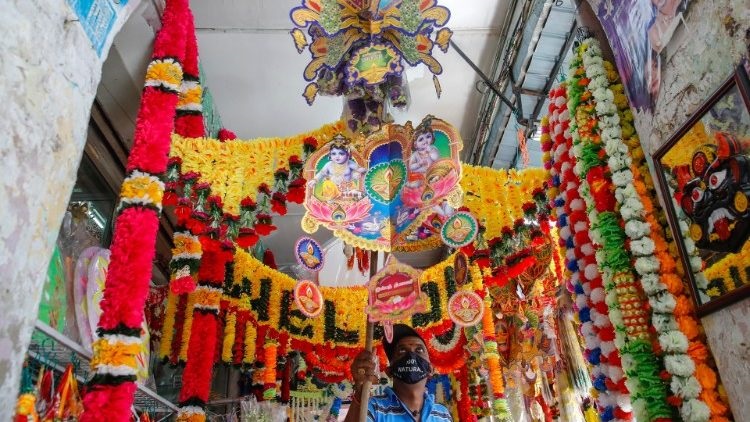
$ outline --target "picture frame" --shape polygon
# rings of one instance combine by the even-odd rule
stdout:
[[[653,162],[667,217],[684,271],[687,275],[698,313],[701,317],[721,309],[750,295],[750,81],[744,64],[737,67],[733,73],[690,117],[653,156]]]

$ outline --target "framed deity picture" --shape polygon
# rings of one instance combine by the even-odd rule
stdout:
[[[731,77],[722,85],[654,155],[654,164],[666,207],[667,215],[685,271],[689,276],[693,296],[697,303],[699,316],[705,315],[750,295],[750,111],[750,83],[744,66],[739,66]]]

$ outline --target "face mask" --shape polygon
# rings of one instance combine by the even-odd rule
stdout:
[[[408,352],[391,365],[392,376],[397,379],[407,384],[414,384],[426,378],[432,370],[429,362],[418,354],[414,352]]]

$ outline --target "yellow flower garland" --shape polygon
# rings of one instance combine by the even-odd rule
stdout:
[[[182,173],[193,171],[201,174],[201,181],[210,183],[213,194],[219,195],[224,205],[224,211],[234,214],[239,214],[241,201],[247,197],[255,198],[258,186],[264,183],[271,185],[274,181],[274,173],[280,168],[288,169],[289,158],[294,155],[301,158],[303,154],[303,140],[308,137],[314,137],[320,146],[326,143],[336,134],[345,130],[345,124],[341,121],[325,125],[316,130],[286,138],[260,138],[249,140],[233,140],[225,143],[215,139],[195,138],[185,138],[173,133],[170,156],[182,158]]]
[[[485,225],[486,229],[485,238],[490,239],[500,236],[503,228],[511,228],[515,220],[523,217],[522,204],[533,202],[532,194],[536,188],[542,188],[548,176],[545,170],[541,168],[529,168],[521,171],[478,167],[462,164],[463,175],[461,185],[464,192],[464,204],[481,224]]]
[[[249,297],[243,299],[241,303],[260,299],[262,295],[262,280],[270,280],[266,285],[268,298],[267,320],[257,322],[286,331],[286,327],[279,327],[283,296],[292,294],[297,281],[283,273],[268,267],[243,250],[236,250],[234,262],[234,284],[241,286],[244,279],[250,280],[250,287]],[[320,288],[324,301],[332,303],[335,308],[335,321],[336,327],[346,331],[361,333],[366,331],[367,318],[363,311],[366,307],[368,294],[365,287],[324,287]],[[308,342],[315,345],[322,345],[352,347],[363,347],[365,339],[360,335],[358,343],[332,343],[324,338],[326,318],[322,316],[315,318],[298,318],[288,314],[288,323],[295,326],[298,332],[312,333],[311,336],[289,333],[291,338]],[[420,285],[431,282],[437,284],[438,297],[441,314],[441,321],[433,321],[422,329],[441,324],[448,318],[447,313],[448,297],[444,270],[453,263],[453,255],[442,262],[424,271],[420,277]],[[255,355],[255,330],[252,323],[246,331],[245,348],[245,363],[253,362]],[[483,289],[481,273],[478,267],[471,265],[470,272],[475,289]],[[258,319],[258,310],[251,311],[253,318]],[[290,310],[296,310],[296,305],[292,304]],[[427,300],[428,307],[432,304]]]
[[[222,346],[222,361],[227,362],[231,362],[233,357],[232,350],[235,340],[236,327],[237,317],[236,312],[232,311],[227,312],[226,321]]]
[[[165,311],[165,318],[162,330],[162,336],[159,347],[159,357],[162,359],[166,359],[170,357],[174,335],[174,330],[176,311],[178,299],[178,296],[169,289]]]
[[[178,360],[183,362],[187,362],[187,356],[188,348],[192,326],[193,310],[195,303],[195,297],[194,293],[188,293],[186,308],[182,331],[182,335]]]

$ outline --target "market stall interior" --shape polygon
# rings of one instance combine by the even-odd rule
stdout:
[[[400,322],[412,326],[429,354],[430,375],[425,388],[456,420],[573,421],[732,421],[733,417],[697,316],[701,305],[732,290],[720,276],[706,280],[699,269],[722,270],[714,263],[743,256],[747,235],[721,255],[703,253],[695,221],[678,248],[666,217],[691,221],[693,207],[722,184],[714,174],[733,176],[731,209],[703,218],[722,241],[747,226],[748,75],[738,67],[731,100],[744,111],[728,129],[707,121],[689,142],[692,168],[668,153],[664,178],[679,181],[675,209],[664,215],[633,120],[627,91],[605,42],[575,20],[578,6],[571,1],[355,1],[347,0],[233,1],[143,0],[116,38],[105,63],[76,185],[57,241],[23,377],[16,420],[162,420],[344,421],[351,403],[367,402],[369,394],[392,393],[392,363],[383,348]],[[375,353],[378,369],[372,386],[350,366],[364,348]],[[689,214],[676,215],[685,200],[691,203]]]

